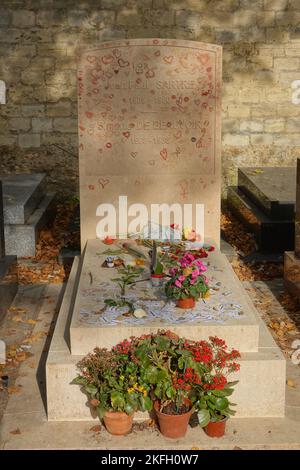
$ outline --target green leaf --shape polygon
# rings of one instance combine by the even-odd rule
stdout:
[[[102,419],[104,415],[106,410],[105,409],[103,406],[103,404],[102,406],[101,404],[97,406],[96,410],[98,415],[100,419]]]
[[[170,346],[170,342],[169,338],[168,338],[164,336],[158,336],[155,338],[155,342],[157,346],[158,351],[166,351]]]
[[[166,391],[166,394],[168,398],[173,399],[176,397],[176,392],[174,388],[175,387],[169,386]]]
[[[153,407],[153,405],[152,401],[149,396],[142,396],[140,397],[142,405],[144,410],[149,411],[151,411]]]
[[[132,405],[128,403],[126,403],[124,409],[125,413],[128,415],[132,415],[134,413],[134,409]]]
[[[229,388],[233,387],[239,383],[239,381],[231,381],[233,382],[228,382],[227,385],[227,387],[231,387]]]
[[[125,405],[125,400],[123,394],[117,391],[113,391],[111,394],[111,403],[113,408],[116,409],[124,409]]]
[[[214,402],[217,409],[221,411],[227,409],[229,405],[229,401],[224,397],[217,397]]]
[[[213,394],[218,397],[223,397],[230,396],[233,392],[234,390],[230,388],[225,388],[222,390],[213,390]]]
[[[81,376],[78,376],[72,380],[71,384],[83,385],[87,385],[87,380],[86,378]]]
[[[208,410],[206,409],[201,409],[198,413],[198,418],[200,427],[204,427],[207,426],[210,421],[210,414]]]
[[[92,396],[93,396],[98,392],[98,388],[92,384],[89,384],[85,386],[85,390]]]
[[[158,382],[158,369],[154,366],[150,366],[146,368],[144,372],[143,377],[144,382],[152,384],[154,384]]]

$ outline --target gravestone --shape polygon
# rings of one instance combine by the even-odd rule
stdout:
[[[142,203],[146,205],[150,214],[150,204],[187,204],[204,203],[205,217],[205,234],[219,244],[220,232],[220,162],[221,140],[221,46],[178,40],[140,39],[106,43],[96,49],[85,52],[79,61],[78,78],[79,163],[80,173],[81,239],[83,249],[87,239],[103,238],[104,233],[97,234],[96,229],[99,219],[96,215],[98,204],[111,203],[117,208],[117,218],[122,209],[118,209],[118,195],[128,196],[128,206],[134,203]],[[126,238],[128,233],[118,226],[117,233]],[[145,217],[144,224],[149,221]]]
[[[3,191],[4,238],[5,237],[6,254],[20,257],[35,256],[36,247],[39,231],[43,227],[50,221],[54,214],[53,207],[54,193],[46,192],[46,174],[42,173],[40,174],[21,173],[1,176]]]
[[[259,251],[263,253],[282,253],[286,250],[294,249],[294,218],[296,194],[295,187],[296,175],[296,171],[295,167],[245,167],[238,169],[238,187],[229,187],[227,197],[228,207],[232,212],[247,228],[251,232],[255,235]]]
[[[48,419],[56,421],[65,420],[90,420],[93,415],[80,388],[69,384],[76,374],[76,363],[96,346],[112,347],[117,340],[155,331],[159,328],[175,330],[179,335],[205,340],[210,334],[224,338],[230,346],[238,347],[242,353],[242,366],[234,396],[237,407],[237,417],[284,416],[285,360],[224,255],[216,248],[205,260],[211,285],[211,297],[198,303],[193,310],[183,311],[166,299],[163,289],[154,290],[149,281],[150,269],[150,257],[145,256],[143,277],[128,293],[135,305],[144,308],[147,317],[137,318],[125,309],[106,307],[105,300],[118,294],[112,280],[117,271],[103,266],[109,248],[100,239],[102,234],[97,233],[97,208],[101,203],[114,204],[120,213],[126,209],[118,209],[118,195],[127,195],[129,204],[140,202],[147,205],[155,203],[203,203],[205,210],[205,235],[209,244],[218,244],[220,231],[220,126],[221,50],[219,46],[187,41],[155,39],[115,41],[85,52],[79,61],[78,76],[81,231],[83,254],[75,259],[62,303],[48,355],[46,369]],[[125,263],[134,263],[136,255],[122,252],[122,240],[117,240],[111,248],[120,249]]]
[[[3,206],[3,200],[2,183],[0,179],[0,322],[14,298],[16,294],[18,286],[18,282],[16,262],[17,262],[16,256],[6,256],[5,253],[4,221]]]
[[[4,231],[4,226],[3,207],[3,196],[2,187],[2,183],[0,180],[0,258],[1,260],[4,256],[5,254],[5,250]]]
[[[295,242],[294,251],[286,251],[284,255],[284,283],[286,288],[291,294],[296,296],[300,301],[300,159],[297,159],[297,170],[296,193],[296,199],[295,222]]]

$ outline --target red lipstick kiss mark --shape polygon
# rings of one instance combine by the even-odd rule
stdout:
[[[165,56],[163,59],[165,63],[170,64],[173,62],[174,57],[172,56]]]
[[[167,160],[168,154],[167,150],[168,149],[164,148],[160,151],[160,154],[163,159],[163,160]]]
[[[148,70],[147,70],[146,74],[145,74],[147,78],[153,78],[155,76],[155,72],[151,69],[150,69]]]
[[[202,64],[203,65],[207,64],[207,63],[209,59],[209,55],[207,54],[200,54],[198,57],[199,59]]]
[[[86,111],[85,114],[88,119],[91,119],[93,117],[93,113],[89,111]]]
[[[118,58],[118,63],[120,67],[125,67],[129,66],[129,62],[121,58],[119,60]]]
[[[182,133],[180,130],[178,131],[174,134],[174,136],[176,139],[180,139],[182,137]]]
[[[127,138],[129,138],[130,134],[130,132],[126,131],[127,132],[123,132],[123,136]]]
[[[114,59],[112,55],[106,55],[108,56],[103,56],[102,59],[103,64],[107,65],[113,62]]]
[[[94,190],[95,188],[95,186],[93,185],[88,185],[88,189],[90,190]]]
[[[105,178],[101,178],[97,180],[99,181],[98,182],[101,186],[103,190],[108,183],[109,185],[110,180],[109,182],[109,179]]]
[[[94,64],[96,61],[96,56],[92,56],[88,55],[87,57],[87,61],[92,64]]]

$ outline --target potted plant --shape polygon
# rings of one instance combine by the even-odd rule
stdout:
[[[164,266],[162,262],[162,260],[163,256],[158,252],[157,246],[155,240],[153,240],[152,243],[152,250],[150,251],[151,257],[150,271],[151,281],[153,287],[159,287],[162,285],[162,281],[165,275],[164,272]]]
[[[170,280],[165,284],[165,292],[168,297],[173,298],[177,300],[177,306],[180,308],[193,308],[195,305],[195,301],[199,299],[199,297],[203,297],[209,292],[208,279],[202,274],[206,271],[206,267],[201,260],[196,258],[193,254],[187,252],[179,259],[176,266],[172,267],[169,271]]]
[[[201,384],[195,386],[194,395],[194,406],[198,413],[199,424],[210,437],[221,437],[225,434],[226,421],[230,416],[235,414],[235,411],[230,408],[236,404],[230,402],[228,397],[232,395],[235,385],[239,382],[235,381],[228,382],[227,377],[231,374],[238,371],[241,366],[235,361],[240,358],[240,354],[237,350],[233,349],[229,351],[224,340],[216,337],[210,337],[208,342],[200,342],[200,348],[196,349],[191,345],[195,359],[202,363]]]
[[[107,430],[114,435],[123,435],[131,432],[134,412],[139,410],[143,411],[152,409],[152,402],[149,396],[149,387],[141,381],[138,372],[138,366],[133,360],[129,341],[125,340],[110,350],[105,349],[95,348],[93,353],[89,354],[78,363],[79,373],[72,383],[77,384],[82,386],[83,390],[88,396],[90,405],[95,408],[98,414],[99,418],[103,420]]]
[[[132,346],[135,351],[134,354],[139,367],[141,380],[151,388],[150,394],[153,401],[160,429],[163,435],[170,438],[178,438],[183,437],[186,433],[189,420],[194,410],[191,400],[195,383],[201,383],[201,379],[199,373],[193,367],[199,368],[196,362],[193,361],[191,352],[184,347],[184,339],[180,338],[175,334],[169,331],[159,331],[155,334],[149,334],[132,340]]]

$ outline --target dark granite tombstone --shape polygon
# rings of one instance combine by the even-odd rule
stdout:
[[[247,228],[251,232],[255,235],[258,245],[260,251],[264,253],[280,253],[294,248],[295,229],[294,228],[294,218],[296,194],[296,171],[295,167],[256,167],[248,168],[239,168],[238,173],[238,187],[230,187],[228,191],[228,205],[230,209],[234,214]]]
[[[260,251],[265,253],[274,252],[281,252],[293,249],[294,245],[294,221],[289,219],[285,220],[273,220],[267,215],[248,197],[244,194],[242,190],[236,187],[229,187],[228,192],[228,203],[231,211],[247,228],[251,232],[255,235]]]
[[[296,195],[296,201],[295,220],[295,256],[300,259],[300,159],[298,159],[297,162],[297,174]]]
[[[296,169],[293,167],[256,167],[252,168],[238,168],[238,187],[268,216],[273,220],[290,220],[294,218],[296,194]]]

